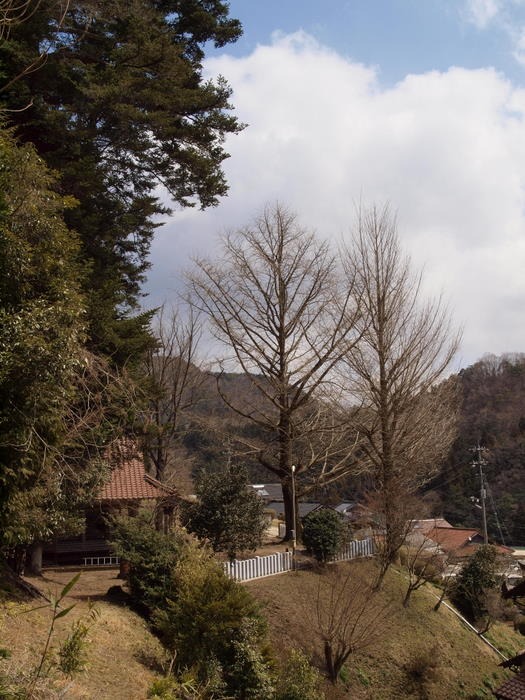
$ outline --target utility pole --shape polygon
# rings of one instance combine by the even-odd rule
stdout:
[[[487,492],[483,470],[483,466],[487,463],[482,457],[482,453],[485,449],[480,446],[478,441],[478,445],[473,450],[476,454],[477,457],[472,464],[472,466],[479,468],[480,484],[480,498],[482,514],[482,523],[484,544],[488,545],[487,519],[486,514],[486,498]]]

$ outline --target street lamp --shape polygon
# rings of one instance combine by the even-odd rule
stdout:
[[[292,535],[292,569],[296,571],[296,509],[295,486],[295,474],[296,466],[292,464],[291,468],[292,484],[292,520],[293,528],[291,533]]]

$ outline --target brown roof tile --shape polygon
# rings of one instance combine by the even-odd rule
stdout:
[[[439,544],[444,551],[456,551],[461,548],[470,545],[473,540],[479,540],[481,537],[478,531],[474,529],[443,527],[434,527],[427,532],[427,537]]]
[[[521,673],[507,681],[494,691],[495,697],[501,700],[525,700],[525,674]]]
[[[470,557],[483,543],[483,539],[478,530],[465,528],[445,527],[436,527],[427,532],[426,537],[437,543],[444,552],[453,554],[458,557]],[[502,545],[493,544],[500,554],[510,554],[513,550]]]
[[[98,498],[102,501],[156,499],[166,496],[170,491],[146,473],[144,463],[136,445],[131,440],[121,440],[109,449],[107,458],[113,468],[110,480],[101,490]]]

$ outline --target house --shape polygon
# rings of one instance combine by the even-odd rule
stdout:
[[[426,535],[435,528],[454,528],[451,524],[442,517],[434,517],[436,518],[413,520],[411,523],[411,532],[419,532]]]
[[[273,512],[277,518],[284,519],[284,502],[282,490],[282,485],[279,483],[271,483],[267,484],[252,484],[251,486],[264,501],[265,509]],[[297,506],[297,516],[301,519],[320,506],[320,502],[312,502],[299,500]]]
[[[507,680],[498,688],[494,692],[494,696],[499,700],[525,700],[525,650],[523,650],[515,656],[501,663],[500,666],[514,670],[517,675]]]
[[[466,528],[459,528],[448,526],[437,526],[431,528],[424,534],[425,538],[435,543],[444,554],[450,559],[456,561],[463,561],[474,554],[480,546],[484,544],[483,536],[476,529]],[[499,554],[506,555],[512,555],[513,550],[502,545],[494,544],[495,547]]]
[[[115,564],[117,560],[108,541],[107,516],[118,514],[136,515],[141,506],[148,505],[158,509],[159,527],[167,529],[172,514],[176,496],[174,490],[159,482],[146,472],[144,462],[135,442],[130,440],[120,440],[108,450],[106,457],[112,467],[111,478],[101,489],[92,507],[86,510],[86,529],[78,536],[58,539],[51,543],[43,545],[43,566],[69,564],[74,565]]]

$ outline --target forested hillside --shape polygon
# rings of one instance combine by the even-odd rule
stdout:
[[[481,511],[471,497],[480,498],[479,470],[472,465],[476,457],[474,450],[478,443],[483,447],[484,469],[488,483],[487,504],[489,534],[501,542],[496,513],[506,544],[525,544],[525,355],[510,355],[502,357],[487,356],[459,373],[460,405],[457,438],[439,475],[422,492],[423,499],[428,501],[432,516],[442,514],[455,525],[481,527]],[[213,470],[229,458],[240,460],[248,466],[253,480],[269,481],[272,477],[257,461],[256,457],[244,454],[240,438],[250,435],[255,438],[257,431],[227,408],[218,394],[216,376],[209,374],[203,382],[201,400],[195,405],[195,420],[182,438],[187,457],[191,457],[194,472],[201,468]],[[316,498],[329,501],[362,497],[366,489],[366,478],[350,476],[315,494]],[[228,374],[222,380],[228,392],[248,401],[252,389],[247,376],[239,374]],[[231,439],[225,447],[225,437],[229,435]]]
[[[443,514],[454,524],[480,527],[480,512],[470,497],[480,497],[480,483],[478,470],[472,466],[475,455],[472,449],[479,443],[483,448],[484,468],[488,484],[487,504],[489,533],[500,541],[501,536],[498,526],[498,518],[505,541],[510,544],[525,544],[525,356],[521,354],[498,357],[487,356],[458,374],[462,395],[458,437],[454,443],[449,457],[439,478],[434,485],[442,497]]]

